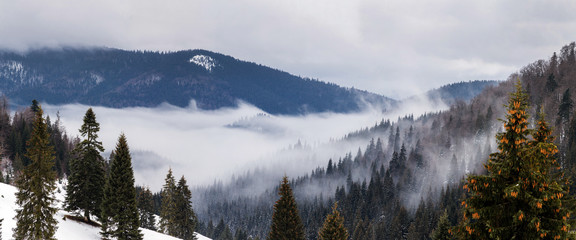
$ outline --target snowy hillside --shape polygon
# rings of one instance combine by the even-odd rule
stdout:
[[[60,240],[76,240],[80,239],[91,240],[100,240],[99,228],[69,220],[64,220],[64,215],[69,213],[60,209],[55,217],[59,222],[56,238]],[[12,230],[17,225],[13,218],[15,215],[17,206],[15,203],[16,200],[15,195],[17,189],[14,187],[0,182],[0,218],[4,219],[2,226],[2,239],[12,239]],[[164,240],[179,239],[153,231],[141,228],[141,230],[144,235],[144,240]],[[62,190],[57,194],[57,198],[61,201],[64,197],[64,193]],[[198,240],[211,240],[199,234],[198,233]]]

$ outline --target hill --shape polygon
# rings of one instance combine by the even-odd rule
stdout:
[[[307,78],[298,77],[285,72],[257,64],[240,60],[221,54],[203,50],[190,50],[166,53],[156,52],[128,51],[108,48],[64,48],[34,50],[24,53],[0,51],[0,91],[16,103],[27,104],[33,99],[54,104],[78,103],[119,108],[126,107],[150,107],[166,103],[186,108],[193,100],[194,107],[202,109],[215,109],[234,106],[240,101],[249,103],[271,114],[300,114],[312,112],[348,112],[359,111],[366,102],[380,105],[385,108],[396,101],[380,95],[355,89],[344,88],[337,85]]]
[[[468,102],[478,95],[487,87],[491,86],[495,86],[500,82],[493,80],[476,80],[474,81],[453,83],[442,86],[439,88],[427,91],[425,94],[429,99],[439,100],[443,102],[448,105],[451,105],[458,101]]]
[[[65,219],[64,216],[71,213],[61,210],[57,212],[55,219],[56,218],[59,222],[57,231],[55,237],[60,240],[75,240],[79,239],[90,240],[98,240],[102,238],[99,234],[100,228],[77,222],[69,219]],[[1,239],[12,239],[12,229],[17,225],[13,218],[16,214],[15,210],[17,209],[15,193],[17,192],[17,188],[0,182],[0,218],[4,219],[2,226]],[[141,230],[144,235],[144,240],[176,240],[179,238],[176,238],[146,229],[141,228]],[[59,184],[59,194],[57,194],[57,198],[61,201],[64,197],[64,191]],[[198,234],[198,240],[210,240],[210,239]]]

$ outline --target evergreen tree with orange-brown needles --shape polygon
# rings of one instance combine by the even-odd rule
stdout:
[[[571,211],[569,207],[573,201],[568,194],[567,182],[562,173],[554,155],[559,151],[553,143],[551,132],[542,114],[538,117],[536,129],[528,129],[528,95],[523,91],[520,81],[516,85],[516,91],[511,94],[507,107],[508,111],[504,123],[505,131],[497,134],[498,146],[498,152],[491,154],[489,160],[484,166],[487,172],[483,175],[468,175],[464,188],[468,191],[467,198],[462,201],[463,209],[463,219],[454,230],[462,239],[566,239],[570,237],[570,215]]]

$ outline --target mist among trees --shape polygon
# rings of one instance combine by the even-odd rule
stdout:
[[[574,183],[565,182],[576,173],[576,121],[572,89],[576,89],[576,45],[571,42],[547,60],[540,60],[528,65],[497,86],[490,86],[469,102],[457,101],[444,111],[426,113],[420,116],[408,115],[395,119],[382,119],[372,126],[352,132],[333,143],[360,142],[364,145],[341,156],[325,159],[326,164],[301,175],[287,177],[277,170],[259,169],[234,177],[229,183],[216,182],[212,185],[191,187],[183,175],[178,182],[169,170],[161,192],[152,192],[145,186],[135,186],[132,158],[126,136],[121,134],[109,158],[102,157],[102,144],[98,139],[99,126],[93,111],[87,110],[81,130],[82,136],[70,139],[63,130],[59,117],[53,123],[38,103],[10,114],[6,97],[0,99],[0,148],[2,155],[2,181],[19,187],[15,239],[26,239],[26,235],[50,240],[56,228],[54,221],[53,194],[57,180],[68,179],[67,209],[71,213],[68,219],[100,225],[102,238],[141,239],[140,227],[158,230],[167,234],[185,239],[194,239],[197,232],[215,239],[274,239],[290,234],[296,239],[324,239],[328,236],[344,239],[420,239],[473,238],[541,238],[570,237],[574,228],[570,225]],[[42,226],[35,226],[32,219],[39,217],[35,206],[43,206]],[[266,183],[270,186],[256,193],[250,190]],[[305,147],[299,143],[287,151]],[[83,181],[80,175],[93,180]]]

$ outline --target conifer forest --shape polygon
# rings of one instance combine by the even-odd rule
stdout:
[[[167,172],[159,190],[136,184],[134,167],[137,161],[130,148],[131,135],[119,133],[113,149],[104,149],[99,114],[96,108],[87,108],[77,136],[72,136],[64,129],[59,115],[50,116],[43,111],[43,103],[36,101],[12,111],[10,99],[6,96],[0,97],[0,144],[1,168],[0,181],[16,187],[16,226],[13,230],[13,239],[55,239],[57,228],[56,187],[62,185],[66,191],[62,207],[67,212],[66,219],[97,228],[101,239],[144,239],[143,229],[155,231],[180,239],[198,239],[199,235],[218,240],[283,239],[340,240],[431,239],[571,239],[575,237],[576,118],[573,92],[576,88],[576,44],[572,42],[551,55],[549,59],[539,60],[522,67],[505,81],[483,84],[483,89],[467,100],[454,94],[447,109],[418,115],[410,114],[393,119],[378,119],[373,126],[359,126],[357,130],[333,140],[330,144],[359,143],[361,147],[348,150],[346,154],[322,160],[324,164],[295,175],[289,175],[280,167],[257,167],[211,184],[199,185],[190,181],[189,174],[176,175],[171,167]],[[284,151],[289,152],[309,151],[313,146],[299,142]],[[189,146],[191,152],[202,146]],[[399,104],[386,107],[403,107]]]

